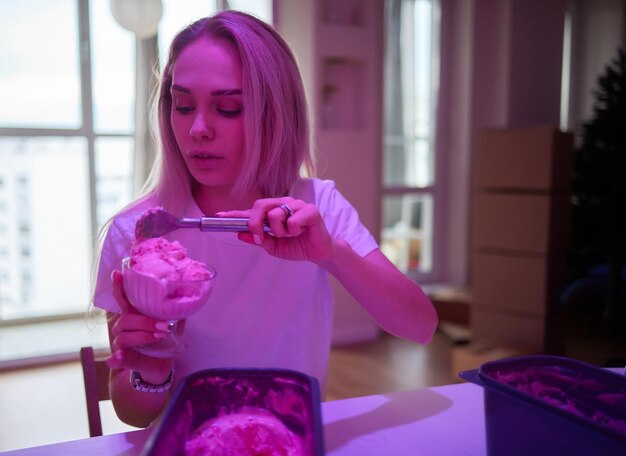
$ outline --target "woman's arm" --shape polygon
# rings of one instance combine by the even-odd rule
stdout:
[[[334,240],[332,251],[328,258],[317,263],[334,276],[384,330],[394,335],[420,343],[429,343],[437,327],[438,319],[432,304],[419,286],[400,271],[377,249],[362,257],[355,253],[346,241]]]
[[[249,216],[249,232],[238,233],[241,240],[259,245],[271,255],[289,260],[312,261],[332,273],[383,329],[397,336],[421,343],[428,343],[434,334],[438,321],[433,305],[418,285],[403,274],[377,249],[362,257],[354,252],[347,241],[332,238],[318,209],[312,204],[291,198],[259,199],[250,211],[233,211],[221,213],[222,216]],[[262,228],[266,219],[272,230],[272,235],[265,233]],[[291,216],[280,208],[281,203],[290,206]]]

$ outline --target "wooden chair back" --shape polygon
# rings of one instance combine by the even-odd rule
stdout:
[[[103,435],[101,417],[99,405],[101,401],[110,400],[109,385],[109,378],[110,370],[104,360],[96,360],[93,347],[83,347],[80,351],[80,358],[82,367],[85,390],[85,394],[88,420],[90,437],[100,436]]]

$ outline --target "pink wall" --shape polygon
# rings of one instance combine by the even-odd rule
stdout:
[[[470,125],[480,125],[499,126],[506,122],[509,100],[509,84],[510,62],[511,7],[509,1],[495,0],[474,1],[474,10],[471,16],[466,18],[472,26],[473,32],[472,40],[471,81],[472,115]]]
[[[484,0],[474,3],[475,9],[473,19],[474,28],[473,69],[473,123],[475,128],[490,127],[516,127],[540,124],[559,125],[563,22],[566,0],[506,0]]]
[[[560,109],[564,14],[567,0],[527,0],[512,2],[509,74],[509,99],[508,126],[512,127],[542,124],[559,125]]]

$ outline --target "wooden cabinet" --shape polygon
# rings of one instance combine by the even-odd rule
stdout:
[[[514,347],[530,352],[559,352],[559,331],[555,316],[558,304],[558,293],[564,282],[566,270],[566,257],[570,235],[570,186],[573,152],[573,136],[551,127],[483,130],[478,133],[474,174],[472,238],[471,285],[473,300],[471,316],[472,339],[496,345]]]

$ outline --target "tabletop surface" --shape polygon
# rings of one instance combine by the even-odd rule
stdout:
[[[322,403],[326,455],[330,456],[405,455],[486,455],[483,397],[482,387],[469,383],[458,384],[327,402]],[[110,456],[139,456],[151,430],[140,430],[18,450],[2,453],[7,456],[105,455]]]

